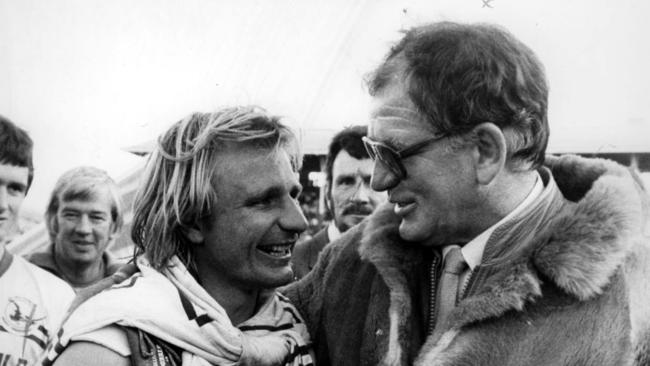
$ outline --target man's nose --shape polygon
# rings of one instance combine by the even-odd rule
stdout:
[[[86,215],[81,215],[81,216],[75,226],[75,231],[79,233],[85,234],[93,232],[92,231],[92,225],[91,225],[89,217]]]
[[[400,182],[396,175],[381,162],[377,160],[374,162],[374,166],[370,185],[372,189],[379,192],[387,190],[395,186]]]
[[[8,194],[7,190],[5,186],[0,186],[0,212],[4,212],[8,210]]]
[[[307,220],[302,211],[300,207],[297,199],[289,199],[290,202],[285,206],[285,211],[280,219],[280,225],[284,230],[289,231],[295,232],[299,234],[305,231],[308,225]]]
[[[363,182],[363,180],[359,179],[350,198],[350,200],[354,202],[367,203],[369,202],[371,194],[371,189],[367,183]]]

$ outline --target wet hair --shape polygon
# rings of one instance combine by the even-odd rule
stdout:
[[[107,189],[111,198],[111,204],[110,211],[112,223],[111,227],[113,232],[118,232],[122,227],[124,222],[122,204],[118,188],[114,180],[110,177],[106,171],[90,166],[80,166],[67,171],[58,179],[52,192],[45,213],[45,221],[49,234],[51,242],[53,242],[59,229],[57,214],[62,202],[66,202],[74,200],[89,201],[94,199],[101,190]]]
[[[482,122],[491,122],[503,129],[508,145],[508,162],[517,165],[523,163],[534,168],[543,164],[549,133],[547,120],[548,86],[543,66],[531,49],[518,40],[507,31],[495,25],[483,24],[462,24],[450,22],[440,22],[413,28],[391,49],[383,63],[368,77],[368,85],[371,95],[376,96],[389,86],[401,82],[414,105],[436,131],[453,135],[461,136]]]
[[[0,163],[15,166],[28,168],[28,175],[27,190],[31,185],[34,175],[33,156],[33,142],[25,130],[21,129],[5,117],[0,115]]]
[[[279,117],[269,115],[264,109],[254,106],[224,108],[214,113],[194,113],[171,126],[159,139],[157,146],[150,157],[135,198],[132,238],[137,248],[136,255],[144,254],[155,269],[163,269],[174,254],[191,269],[195,266],[192,256],[193,244],[187,236],[187,228],[196,228],[196,223],[210,215],[218,200],[215,190],[214,175],[220,153],[237,145],[272,151],[282,149],[289,154],[294,171],[298,171],[303,160],[296,137],[292,131],[280,121]]]

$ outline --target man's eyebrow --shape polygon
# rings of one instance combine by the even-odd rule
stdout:
[[[337,182],[343,179],[354,178],[356,174],[354,173],[345,173],[337,175],[335,181],[337,181]]]
[[[11,181],[6,184],[10,187],[18,189],[22,191],[26,190],[27,189],[27,185],[26,184],[19,182]]]
[[[95,215],[101,215],[105,216],[109,215],[109,213],[105,211],[99,210],[93,210],[89,213]]]
[[[249,196],[245,199],[245,203],[248,204],[253,203],[257,201],[281,196],[285,190],[278,186],[273,186],[258,192],[253,192],[249,193]]]

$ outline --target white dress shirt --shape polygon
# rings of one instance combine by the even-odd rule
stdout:
[[[329,242],[331,242],[337,239],[342,235],[341,233],[336,226],[333,220],[328,224],[327,231]]]
[[[513,210],[499,221],[481,233],[461,248],[462,255],[468,265],[468,269],[464,271],[461,275],[459,283],[460,289],[464,288],[471,272],[481,263],[484,250],[490,235],[499,227],[529,206],[535,201],[543,191],[544,187],[541,177],[536,172],[536,180],[533,187],[525,199]],[[443,249],[443,259],[448,252],[449,245]]]

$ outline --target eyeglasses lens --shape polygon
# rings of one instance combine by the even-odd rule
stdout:
[[[371,159],[376,160],[378,159],[384,164],[395,174],[399,177],[403,179],[405,173],[400,161],[400,159],[396,152],[387,146],[372,141],[368,141],[364,139],[364,144],[369,155]]]

